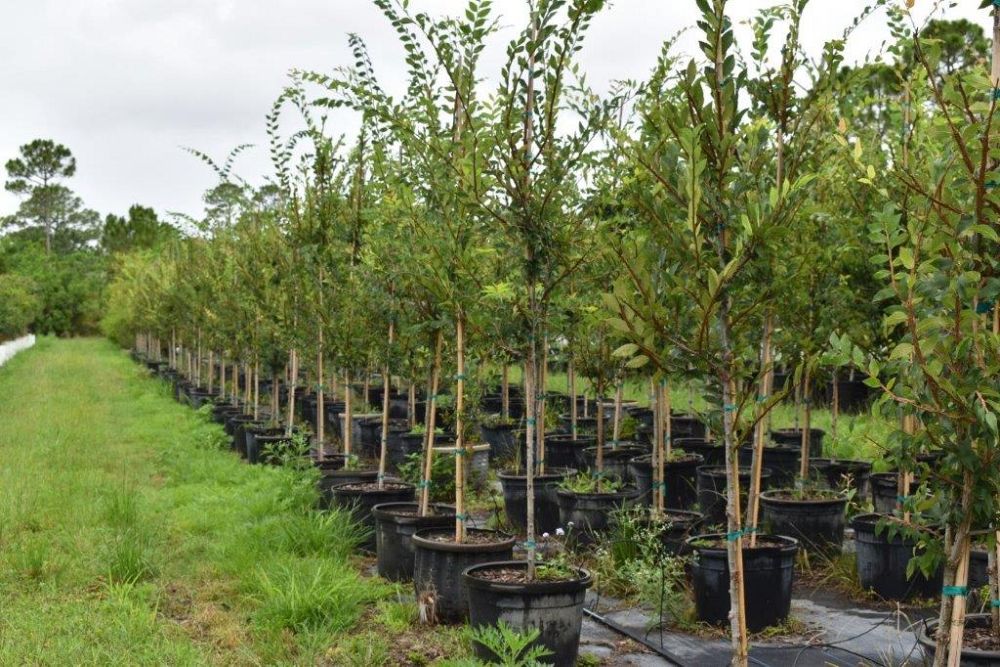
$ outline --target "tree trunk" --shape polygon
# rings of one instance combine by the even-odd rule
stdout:
[[[622,415],[623,382],[620,378],[616,388],[614,403],[613,432],[613,439],[612,443],[615,448],[619,445]]]
[[[808,481],[809,467],[809,458],[811,443],[811,436],[810,432],[811,422],[811,369],[809,364],[807,363],[804,374],[802,394],[803,398],[803,417],[800,452],[800,484],[804,485]]]
[[[293,348],[290,354],[290,379],[288,389],[287,412],[286,437],[291,437],[294,426],[294,414],[296,391],[299,370],[297,350]]]
[[[534,474],[535,456],[534,450],[536,422],[536,389],[535,384],[537,357],[536,327],[532,323],[532,332],[529,339],[527,360],[524,366],[524,388],[526,419],[525,450],[525,465],[527,506],[526,519],[527,577],[530,582],[535,577],[536,553],[534,538],[535,532]],[[533,288],[531,288],[533,302]]]
[[[538,379],[536,384],[537,420],[536,424],[537,460],[537,472],[541,475],[545,475],[545,439],[546,399],[548,368],[548,342],[546,336],[543,340],[543,346],[540,364],[536,371]]]
[[[756,528],[759,523],[759,512],[763,462],[767,428],[767,416],[760,416],[754,431],[753,453],[751,464],[751,482],[748,499],[748,518],[747,525],[752,528]],[[773,381],[772,352],[771,340],[773,329],[773,319],[769,312],[765,319],[764,332],[761,348],[761,363],[762,375],[759,388],[758,406],[762,406],[771,396]],[[750,547],[756,547],[757,531],[751,531],[750,536]]]
[[[505,421],[510,418],[510,404],[509,381],[509,365],[505,362],[502,367],[501,389],[502,419]]]
[[[573,356],[571,352],[568,361],[567,369],[570,399],[570,411],[571,437],[575,440],[577,436],[577,400],[576,379]]]
[[[429,391],[426,401],[426,408],[423,468],[424,473],[420,484],[421,488],[420,516],[426,516],[429,509],[430,497],[430,486],[432,478],[433,452],[435,424],[436,418],[436,396],[438,389],[440,372],[442,363],[443,331],[439,329],[436,334],[434,347],[435,351],[431,372],[431,379]]]
[[[345,390],[345,404],[344,413],[342,417],[342,432],[343,452],[347,459],[347,465],[351,465],[352,451],[353,429],[353,391],[351,385],[351,377],[348,370],[345,374],[344,384]]]

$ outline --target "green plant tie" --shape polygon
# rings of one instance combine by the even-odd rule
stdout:
[[[530,550],[535,549],[537,543],[533,540],[528,540],[523,543],[524,548]]]
[[[541,393],[536,395],[536,400],[542,401],[546,400],[547,396],[547,394],[545,393]]]
[[[994,600],[991,600],[991,607],[998,608],[1000,608],[1000,600],[996,599],[992,599]]]
[[[457,374],[453,377],[456,381],[461,380],[466,380],[467,378],[466,374],[462,373],[463,374]]]
[[[456,456],[462,456],[466,454],[466,450],[463,448],[456,447],[454,450]]]
[[[432,485],[431,484],[430,480],[421,480],[417,485],[418,488],[428,488]]]
[[[607,476],[608,475],[604,472],[606,471],[595,471],[592,473],[594,477],[599,478],[603,478]]]
[[[942,589],[942,595],[954,597],[966,597],[968,594],[968,586],[944,586]]]
[[[532,426],[536,425],[536,419],[534,418],[529,418],[525,421],[528,426]]]
[[[990,180],[991,181],[987,181],[985,185],[986,189],[994,189],[1000,186],[1000,181]]]
[[[455,518],[459,521],[463,522],[463,523],[471,519],[471,516],[467,514],[461,513],[456,513]]]
[[[976,309],[976,314],[985,314],[990,313],[994,306],[993,302],[987,301],[983,301],[978,303]]]
[[[992,94],[992,99],[995,101],[1000,101],[1000,87],[998,87],[993,89]]]
[[[735,411],[736,407],[736,406],[732,404],[728,404],[723,406],[723,408],[724,412],[729,413]]]
[[[907,502],[908,499],[912,497],[913,496],[908,496],[899,495],[896,499],[898,503],[903,503]]]
[[[667,483],[665,482],[657,482],[653,485],[663,491],[667,491]]]
[[[766,402],[768,397],[765,395],[758,395],[756,399],[758,403],[761,403]]]
[[[733,531],[726,534],[727,541],[733,542],[739,540],[743,535],[743,531],[737,530],[738,531]]]

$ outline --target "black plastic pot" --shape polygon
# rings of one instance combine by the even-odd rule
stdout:
[[[559,486],[568,474],[574,474],[576,470],[554,469],[548,468],[545,475],[535,475],[534,480],[535,514],[535,526],[537,532],[553,532],[561,525],[557,492]],[[502,472],[498,474],[503,491],[506,516],[514,528],[521,534],[525,533],[527,520],[527,476],[522,472]]]
[[[750,549],[745,539],[742,554],[747,629],[751,632],[758,632],[783,622],[789,615],[794,574],[794,560],[799,547],[795,539],[782,536],[758,535],[756,548]],[[691,537],[685,544],[695,555],[691,570],[697,620],[715,625],[723,625],[729,623],[730,601],[730,575],[725,544],[727,535],[721,533]]]
[[[695,415],[679,413],[681,414],[672,414],[670,419],[671,423],[671,437],[674,443],[681,438],[691,438],[703,440],[705,436],[706,430],[705,424]]]
[[[798,500],[782,496],[787,494],[781,490],[771,490],[761,494],[761,506],[764,529],[770,534],[794,537],[806,551],[833,555],[842,551],[847,499],[846,494],[826,493],[831,496],[805,500]]]
[[[876,514],[890,514],[896,509],[898,498],[898,473],[892,472],[876,473],[870,475],[870,481],[873,505]]]
[[[517,443],[516,439],[517,429],[516,424],[481,425],[480,430],[483,440],[491,445],[490,454],[490,461],[507,462],[513,461],[517,454]]]
[[[597,429],[597,417],[583,417],[582,413],[578,413],[576,422],[577,424],[577,436],[596,434]],[[559,418],[560,427],[566,432],[571,432],[572,422],[570,414],[562,414]]]
[[[245,456],[245,427],[253,425],[259,425],[262,423],[253,419],[252,415],[239,414],[229,418],[225,425],[225,429],[230,438],[230,448],[234,451],[238,451]]]
[[[970,552],[970,557],[968,581],[968,587],[971,595],[989,583],[988,576],[988,550],[980,547],[973,546]]]
[[[245,428],[245,451],[248,462],[252,464],[256,464],[261,462],[263,449],[267,438],[283,437],[284,429],[279,427],[270,427],[265,425],[258,428]]]
[[[409,581],[413,579],[414,563],[414,550],[411,540],[413,534],[419,530],[436,528],[445,529],[454,526],[455,522],[454,506],[439,504],[431,504],[431,514],[422,517],[418,515],[419,504],[415,502],[394,502],[379,504],[372,508],[375,524],[377,567],[378,575],[392,581]]]
[[[654,415],[651,408],[636,406],[630,406],[624,410],[627,415],[636,421],[637,426],[652,428],[654,419]]]
[[[558,468],[566,468],[583,469],[587,466],[584,453],[587,448],[592,447],[596,444],[596,438],[579,436],[575,439],[569,434],[555,434],[545,436],[545,450],[546,464]]]
[[[780,445],[786,445],[801,448],[802,429],[780,429],[770,431],[770,436],[772,441]],[[811,428],[809,435],[809,458],[822,457],[822,443],[825,432],[821,429]]]
[[[961,651],[959,664],[963,667],[1000,667],[1000,651],[986,651],[965,648]],[[932,662],[936,653],[936,642],[934,638],[938,627],[938,620],[934,619],[918,626],[915,634],[927,660],[928,664]],[[981,614],[970,614],[965,617],[965,628],[991,628],[992,616],[988,613]]]
[[[685,454],[683,458],[664,462],[664,477],[666,486],[665,507],[678,509],[686,509],[694,505],[697,500],[697,468],[704,464],[704,460],[699,454]],[[651,503],[653,474],[651,454],[629,459],[629,471],[632,479],[640,493],[640,498]]]
[[[411,455],[422,452],[425,434],[421,433],[403,433],[387,441],[387,462],[390,467],[398,470],[399,466],[406,462]],[[443,445],[454,441],[454,434],[435,434],[434,439],[434,446]]]
[[[331,488],[333,506],[351,509],[356,522],[366,527],[370,532],[366,541],[360,545],[361,549],[372,552],[376,550],[375,519],[372,513],[372,508],[382,503],[404,503],[413,502],[415,497],[415,486],[402,482],[384,482],[386,488],[378,489],[377,482],[339,484]]]
[[[868,498],[870,493],[870,479],[872,464],[866,461],[838,459],[814,458],[809,460],[811,469],[832,489],[841,489],[848,488],[847,484],[856,491],[856,498],[861,499]]]
[[[577,571],[577,578],[567,581],[538,581],[522,583],[496,582],[482,578],[483,573],[498,569],[524,571],[528,565],[523,561],[502,561],[473,566],[463,572],[462,577],[468,590],[470,607],[470,625],[474,627],[495,627],[500,621],[521,632],[537,630],[541,633],[535,643],[548,649],[550,655],[541,662],[559,667],[573,667],[577,660],[586,591],[593,583],[589,572],[581,569]],[[473,642],[474,653],[484,662],[495,664],[500,658],[490,650],[477,642]]]
[[[702,455],[705,465],[723,465],[725,461],[725,450],[722,444],[712,440],[706,440],[703,438],[677,438],[673,439],[673,448],[682,450],[687,453],[693,453]]]
[[[770,485],[774,487],[783,487],[792,486],[799,475],[800,469],[801,452],[798,446],[776,445],[768,445],[763,448],[763,458],[762,465],[771,471]],[[752,461],[753,453],[753,446],[745,445],[739,449],[739,457],[740,465],[749,467]]]
[[[872,388],[867,386],[862,379],[856,379],[852,380],[838,380],[838,398],[840,411],[844,413],[858,413],[863,412],[867,409],[872,393]]]
[[[864,514],[854,517],[851,524],[855,531],[857,566],[859,581],[862,588],[872,590],[881,597],[888,600],[905,600],[917,597],[934,598],[941,593],[942,574],[940,569],[929,579],[917,570],[911,579],[906,577],[907,566],[914,554],[916,543],[897,534],[890,540],[887,527],[878,534],[876,530],[877,522],[881,517],[877,514]]]
[[[623,491],[612,493],[577,493],[561,489],[557,491],[560,514],[560,525],[564,527],[569,538],[579,544],[591,544],[599,534],[608,530],[611,525],[611,514],[616,510],[633,506],[638,498],[639,492],[633,487],[626,487]]]
[[[453,539],[453,531],[434,528],[416,531],[411,538],[415,556],[413,577],[416,600],[428,618],[441,622],[458,623],[466,621],[469,616],[469,603],[467,587],[460,573],[475,565],[502,560],[511,560],[515,538],[494,531],[477,529],[468,529],[469,536],[489,536],[491,541],[483,543],[455,543]],[[436,537],[452,538],[447,541],[442,541]]]
[[[724,523],[726,519],[726,467],[706,465],[697,468],[697,486],[699,509],[704,514],[706,523],[710,525]],[[751,470],[747,467],[739,467],[740,502],[742,508],[746,506],[751,476]],[[771,473],[769,469],[765,468],[761,470],[761,486],[762,490],[769,487]]]
[[[664,511],[664,522],[660,531],[660,540],[667,553],[674,555],[685,555],[687,551],[686,541],[699,530],[704,521],[704,515],[699,512],[674,509],[669,509]]]
[[[616,448],[605,445],[603,453],[603,471],[605,476],[619,478],[624,484],[632,481],[629,473],[628,460],[649,453],[645,448],[635,445],[627,445],[619,444]],[[586,467],[591,470],[597,470],[597,446],[585,448],[584,453]]]
[[[335,456],[317,464],[320,469],[321,475],[317,483],[321,499],[321,506],[330,507],[333,500],[332,488],[341,484],[356,483],[369,483],[377,480],[378,471],[371,469],[344,469],[345,455],[335,455]]]
[[[283,428],[280,434],[272,435],[259,435],[255,436],[256,451],[258,459],[257,461],[251,460],[248,452],[248,458],[251,463],[262,463],[274,465],[280,465],[282,461],[282,456],[290,452],[292,443],[291,437],[285,435]]]

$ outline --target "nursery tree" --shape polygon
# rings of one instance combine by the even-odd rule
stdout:
[[[910,157],[882,169],[866,163],[862,153],[854,153],[861,182],[883,197],[884,205],[869,228],[872,239],[885,249],[875,260],[883,267],[877,275],[886,285],[879,295],[886,307],[885,327],[898,331],[899,342],[885,355],[864,351],[845,336],[831,337],[843,360],[865,366],[871,384],[883,390],[876,409],[893,416],[900,410],[909,418],[890,440],[893,456],[903,470],[913,470],[917,452],[941,452],[926,483],[929,500],[917,507],[915,497],[907,498],[905,509],[933,513],[943,521],[944,587],[940,605],[935,665],[960,664],[972,532],[996,526],[1000,488],[996,458],[1000,401],[995,379],[1000,370],[1000,277],[997,270],[1000,205],[996,187],[1000,162],[996,155],[1000,98],[1000,6],[992,6],[994,36],[991,66],[941,73],[942,42],[924,37],[914,24],[912,48],[917,65],[911,78],[913,126],[907,147]],[[929,570],[939,552],[931,548],[920,563]],[[994,608],[993,631],[1000,636],[1000,627]],[[992,597],[998,598],[994,574]]]

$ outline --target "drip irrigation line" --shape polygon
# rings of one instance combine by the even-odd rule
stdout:
[[[649,641],[640,635],[628,629],[623,627],[590,609],[585,607],[583,610],[584,614],[606,627],[639,643],[663,658],[669,663],[678,667],[683,667],[685,663],[664,649],[654,643]]]

